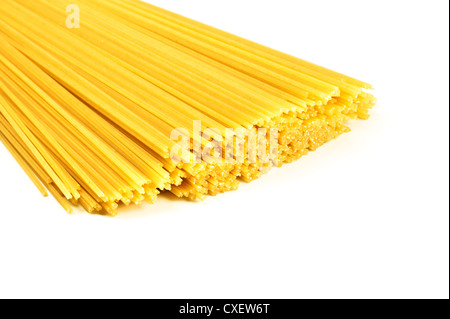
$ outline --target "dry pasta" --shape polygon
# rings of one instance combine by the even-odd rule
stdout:
[[[73,205],[81,205],[87,212],[116,215],[120,205],[139,204],[144,201],[151,203],[164,191],[195,200],[237,189],[240,181],[250,182],[272,167],[292,162],[348,131],[347,121],[355,118],[366,119],[376,100],[367,90],[373,89],[369,84],[252,42],[137,0],[2,0],[0,13],[0,139],[44,196],[50,192],[67,211],[71,213]],[[79,26],[68,26],[69,20],[67,8],[77,8],[82,17]],[[187,148],[178,150],[181,141],[187,142]],[[171,138],[175,132],[179,139]]]

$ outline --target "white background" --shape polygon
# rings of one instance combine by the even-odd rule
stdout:
[[[203,298],[449,298],[449,204],[448,140],[449,128],[448,1],[356,1],[168,0],[152,0],[155,4],[372,83],[379,101],[370,120],[351,123],[353,131],[295,163],[276,170],[252,184],[242,185],[240,190],[195,203],[162,196],[156,204],[128,209],[116,218],[93,216],[80,212],[68,216],[52,198],[42,198],[6,150],[0,144],[0,297]]]

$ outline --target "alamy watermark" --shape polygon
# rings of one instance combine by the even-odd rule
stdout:
[[[171,148],[170,157],[174,163],[196,163],[205,162],[209,164],[216,163],[252,163],[267,164],[271,162],[276,166],[278,159],[278,129],[256,128],[228,128],[223,131],[215,128],[209,128],[202,130],[202,125],[201,121],[193,121],[192,129],[182,128],[177,128],[172,131],[170,139],[177,143]]]
[[[70,14],[66,17],[66,27],[70,29],[79,28],[80,28],[80,9],[78,5],[74,4],[71,4],[66,7],[66,13]]]

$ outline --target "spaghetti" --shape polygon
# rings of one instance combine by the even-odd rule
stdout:
[[[119,205],[139,204],[143,201],[153,203],[161,191],[169,191],[179,197],[188,197],[195,200],[238,188],[239,180],[252,181],[274,165],[279,166],[296,160],[349,130],[345,123],[350,119],[367,119],[369,110],[375,103],[375,98],[366,91],[373,88],[366,83],[246,40],[137,0],[3,0],[0,13],[0,138],[43,195],[50,191],[69,213],[74,205],[80,205],[90,213],[117,214]],[[70,5],[78,5],[83,17],[80,28],[68,28],[66,8]],[[178,143],[170,137],[176,131],[187,143],[187,152],[176,153],[177,162],[171,156]],[[209,153],[211,145],[220,146],[225,150],[219,157],[222,161],[206,161],[202,155]],[[228,129],[244,130],[251,135],[239,140],[233,136],[230,144],[224,143]],[[264,154],[252,152],[252,145],[264,146]],[[269,132],[276,132],[277,141],[265,142]],[[220,142],[213,144],[215,132]]]

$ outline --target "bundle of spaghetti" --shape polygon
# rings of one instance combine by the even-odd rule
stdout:
[[[102,212],[115,215],[119,206],[146,201],[152,203],[160,192],[169,191],[179,197],[202,199],[206,196],[237,189],[240,180],[251,182],[273,166],[281,166],[296,160],[349,130],[346,124],[349,119],[367,119],[369,110],[375,103],[375,98],[367,92],[371,85],[216,29],[137,0],[3,0],[0,12],[0,138],[42,193],[48,189],[68,212],[79,203],[89,212]],[[263,156],[250,153],[253,143],[266,143],[257,132],[261,127],[277,134],[277,142],[268,141]],[[212,145],[212,132],[216,132],[225,151],[220,156],[220,161],[206,161],[202,155]],[[175,129],[190,142],[187,152],[176,153],[177,161],[169,155],[177,142],[170,138]],[[81,28],[68,28],[66,7],[77,5],[82,16]],[[234,141],[231,147],[223,142],[228,128],[250,132],[250,136]]]

